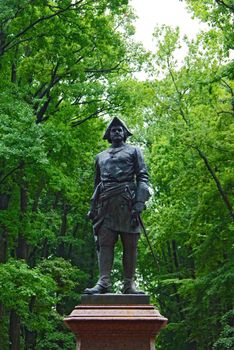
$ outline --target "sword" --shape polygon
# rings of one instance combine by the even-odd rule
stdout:
[[[144,234],[145,236],[149,247],[155,263],[158,267],[159,269],[159,263],[155,255],[150,241],[146,230],[140,215],[138,212],[138,219],[141,226]]]
[[[151,244],[146,230],[140,215],[141,214],[136,212],[134,213],[138,215],[134,218],[131,219],[136,220],[135,224],[137,224],[137,220],[139,222],[142,228],[144,234],[146,238],[148,245],[150,249],[150,251],[154,260],[154,261],[158,268],[159,270],[159,263],[155,255]],[[129,186],[126,186],[126,189],[128,193],[129,193],[132,200],[133,200],[132,194],[130,190]]]

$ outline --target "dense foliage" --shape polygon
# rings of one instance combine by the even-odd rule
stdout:
[[[230,11],[219,7],[214,1],[206,2],[188,1],[189,5],[194,7],[194,12],[205,18],[211,18],[215,25],[214,13],[226,11],[222,21],[222,28],[215,26],[192,41],[184,38],[188,52],[183,62],[176,62],[175,53],[180,46],[179,32],[166,27],[155,29],[155,53],[153,59],[153,82],[142,83],[142,94],[147,96],[148,106],[141,106],[141,117],[146,128],[141,140],[145,142],[154,194],[145,218],[157,260],[156,264],[142,241],[139,270],[151,295],[155,295],[158,304],[170,321],[166,330],[161,333],[159,343],[161,349],[197,349],[201,350],[216,349],[234,349],[234,242],[233,227],[234,213],[233,209],[234,171],[233,165],[234,157],[233,130],[234,105],[233,62],[230,58],[230,50],[233,46],[233,33],[225,31],[226,26],[230,29]]]
[[[40,0],[34,1],[0,1],[0,268],[0,350],[46,350],[73,349],[74,337],[64,328],[62,320],[79,301],[82,290],[96,281],[97,275],[96,255],[91,226],[86,217],[93,188],[93,163],[95,154],[107,146],[102,138],[107,116],[117,115],[123,118],[135,134],[131,141],[141,145],[146,156],[151,178],[152,194],[144,218],[154,252],[154,259],[143,235],[139,247],[138,279],[160,310],[171,321],[158,340],[158,349],[199,350],[225,350],[234,348],[234,260],[233,209],[234,175],[233,171],[234,149],[233,145],[234,89],[233,78],[234,66],[228,54],[234,45],[232,28],[233,6],[231,1],[185,1],[193,14],[210,25],[209,30],[191,41],[187,38],[182,39],[188,53],[182,62],[176,62],[175,55],[181,44],[178,30],[165,27],[155,28],[155,53],[149,54],[131,40],[133,15],[127,0],[72,1]],[[138,82],[131,73],[144,67],[151,76],[149,80]],[[116,282],[120,277],[121,255],[117,246],[116,263],[113,278]]]

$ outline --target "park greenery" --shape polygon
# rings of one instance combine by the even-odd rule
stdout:
[[[138,283],[151,295],[151,300],[169,320],[167,328],[162,331],[157,341],[157,349],[170,350],[225,350],[234,348],[234,169],[234,64],[230,57],[234,44],[233,18],[234,8],[232,0],[184,0],[191,14],[207,24],[207,30],[198,34],[195,39],[181,38],[178,28],[156,27],[154,33],[155,52],[146,52],[141,44],[134,41],[134,14],[127,0],[5,0],[0,2],[0,260],[0,350],[69,350],[75,347],[74,337],[63,324],[63,319],[79,302],[83,289],[96,283],[98,271],[91,224],[86,217],[93,188],[94,156],[108,145],[101,139],[109,119],[114,116],[122,118],[134,134],[130,142],[142,146],[149,169],[152,195],[143,216],[153,250],[153,255],[143,234],[140,241],[137,276]],[[116,289],[121,278],[121,250],[117,248],[113,278]],[[176,53],[182,46],[187,49],[183,61],[177,62]],[[135,72],[145,71],[146,79],[139,81]]]

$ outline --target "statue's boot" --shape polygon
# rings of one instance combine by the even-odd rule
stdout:
[[[84,291],[84,294],[104,294],[108,292],[108,288],[106,288],[101,285],[97,283],[94,287],[90,288],[86,288]]]
[[[98,253],[99,269],[100,276],[98,281],[96,285],[92,288],[87,288],[84,290],[84,294],[103,294],[108,293],[111,286],[111,278],[110,280],[111,271],[113,263],[114,255],[114,247],[107,245],[109,246],[104,245],[106,246],[100,246],[100,249]]]
[[[125,277],[124,282],[123,289],[122,293],[125,294],[146,294],[142,291],[140,291],[136,289],[135,283],[133,279],[126,279]]]
[[[137,245],[138,237],[140,236],[133,234],[123,234],[121,238],[122,238],[123,248],[123,261],[124,281],[122,293],[125,294],[146,294],[142,291],[138,291],[136,288],[134,280],[136,266],[137,256]]]

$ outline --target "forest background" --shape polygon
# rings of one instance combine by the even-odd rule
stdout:
[[[157,261],[153,259],[144,236],[140,239],[137,281],[151,296],[151,300],[169,320],[167,328],[161,332],[156,349],[171,350],[221,350],[234,348],[234,272],[233,197],[234,191],[233,172],[234,64],[228,55],[234,48],[233,18],[234,6],[231,0],[184,1],[192,14],[209,25],[209,29],[192,40],[180,36],[179,30],[165,26],[157,27],[154,32],[155,52],[147,52],[140,43],[134,42],[134,14],[127,0],[30,0],[0,0],[0,186],[0,350],[66,350],[74,348],[74,337],[64,326],[62,320],[79,302],[82,291],[96,281],[98,271],[91,224],[86,217],[93,188],[94,156],[108,145],[101,139],[108,120],[115,115],[125,120],[134,135],[130,141],[143,149],[150,173],[152,196],[144,213],[144,219]],[[113,280],[117,291],[120,287],[117,281],[121,279],[121,248],[117,247]],[[177,62],[175,53],[182,43],[188,48],[182,64]],[[146,71],[148,79],[138,82],[135,72]]]

